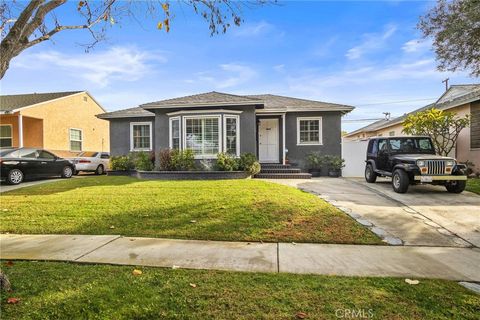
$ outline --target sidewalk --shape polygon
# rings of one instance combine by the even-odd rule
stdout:
[[[48,260],[127,265],[137,265],[176,268],[206,269],[256,272],[271,272],[304,273],[347,276],[367,276],[433,278],[461,281],[480,281],[480,249],[476,248],[375,246],[357,245],[232,242],[123,237],[116,235],[91,236],[87,235],[10,235],[2,234],[0,238],[0,259]]]

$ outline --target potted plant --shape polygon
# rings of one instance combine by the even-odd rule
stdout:
[[[341,169],[346,166],[345,165],[345,160],[340,157],[336,156],[328,156],[327,160],[328,166],[327,164],[328,170],[328,175],[331,177],[337,177],[341,176]]]
[[[321,172],[323,161],[323,159],[319,152],[313,152],[308,154],[307,153],[306,159],[308,166],[308,171],[312,176],[313,177],[317,177],[321,176]]]

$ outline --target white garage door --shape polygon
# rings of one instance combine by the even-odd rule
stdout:
[[[345,166],[342,171],[342,176],[347,177],[363,177],[365,168],[366,150],[367,150],[368,140],[354,141],[346,141],[342,140],[342,158],[345,159]]]

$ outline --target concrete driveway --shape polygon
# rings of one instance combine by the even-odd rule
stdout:
[[[480,247],[480,196],[467,192],[460,194],[449,194],[444,187],[427,185],[411,186],[407,194],[398,194],[393,192],[389,179],[378,179],[376,184],[367,184],[364,179],[330,178],[316,178],[309,180],[277,180],[277,182],[297,187],[317,195],[337,206],[344,208],[388,233],[388,235],[401,239],[404,245],[431,246]]]

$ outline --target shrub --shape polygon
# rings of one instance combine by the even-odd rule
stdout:
[[[195,169],[195,162],[194,155],[193,151],[188,149],[181,151],[176,149],[171,151],[171,158],[172,170],[181,171],[187,171]]]
[[[238,169],[241,170],[245,171],[251,175],[254,175],[260,172],[261,168],[260,164],[257,160],[255,155],[251,153],[243,153],[238,160]]]
[[[345,165],[345,163],[344,165],[345,160],[338,156],[328,155],[324,155],[323,158],[322,162],[326,165],[329,170],[333,170],[338,171],[342,169]]]
[[[218,153],[217,156],[216,169],[220,171],[233,171],[238,170],[239,164],[238,160],[232,156],[228,154],[224,153]]]
[[[158,155],[159,161],[159,169],[165,171],[170,171],[174,170],[173,164],[172,161],[172,154],[173,150],[169,149],[164,149],[160,151],[159,151]]]
[[[308,166],[311,169],[319,169],[324,165],[325,159],[321,155],[319,152],[314,152],[307,154],[306,159]]]
[[[200,169],[206,171],[212,171],[214,167],[214,165],[211,159],[204,159],[200,160]]]
[[[110,158],[110,168],[113,170],[117,170],[124,171],[131,170],[135,167],[129,156],[114,156]]]
[[[139,170],[148,171],[152,171],[154,167],[154,163],[152,162],[152,158],[150,153],[148,152],[134,152],[130,153],[130,156],[134,165],[135,169]]]

